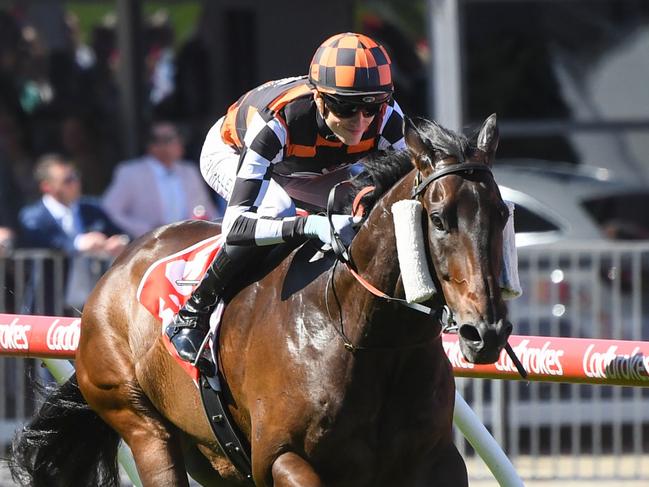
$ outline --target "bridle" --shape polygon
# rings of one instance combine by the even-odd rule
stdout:
[[[398,302],[419,312],[432,316],[436,312],[430,308],[416,303],[410,303],[403,299],[389,296],[376,288],[360,276],[347,247],[333,225],[332,216],[336,189],[345,182],[334,185],[329,194],[327,205],[327,215],[330,226],[332,249],[338,261],[344,264],[361,285],[371,293],[386,300]],[[480,163],[462,163],[449,166],[435,171],[430,175],[422,179],[422,174],[418,170],[415,176],[411,197],[421,199],[426,188],[435,181],[449,174],[467,173],[471,174],[475,171],[488,171],[491,175],[491,170],[487,165]],[[457,326],[453,319],[452,311],[446,307],[446,322],[442,324],[445,330]]]
[[[354,354],[357,350],[391,351],[416,348],[426,346],[439,338],[442,333],[457,333],[459,328],[451,310],[446,304],[437,310],[418,303],[410,303],[404,299],[391,296],[379,290],[361,276],[352,260],[350,251],[334,228],[332,217],[336,189],[345,182],[335,185],[330,191],[327,204],[327,215],[331,232],[331,243],[332,249],[337,258],[336,262],[333,266],[325,292],[325,298],[327,297],[330,285],[340,309],[340,303],[335,291],[334,280],[336,267],[339,262],[345,265],[347,269],[354,277],[368,292],[386,301],[395,302],[414,310],[434,317],[441,325],[440,334],[429,340],[409,345],[398,347],[365,347],[353,344],[344,331],[344,324],[340,313],[340,328],[334,327],[343,340],[345,348]],[[492,174],[490,167],[484,163],[468,162],[461,162],[433,171],[434,172],[425,178],[419,169],[415,176],[411,195],[411,199],[422,199],[425,191],[431,183],[451,174],[466,174],[471,175],[475,171],[485,171]],[[527,373],[509,343],[505,343],[505,348],[521,376],[526,379]]]
[[[418,170],[415,176],[411,198],[422,198],[423,193],[431,183],[449,174],[467,173],[471,174],[475,171],[486,171],[492,174],[491,170],[486,164],[480,163],[460,163],[443,168],[435,171],[430,175],[422,179],[422,173]],[[356,268],[353,263],[347,247],[335,229],[332,219],[336,191],[338,187],[348,182],[344,181],[335,185],[329,192],[327,204],[327,217],[330,225],[331,237],[331,246],[338,260],[352,268],[356,273]]]

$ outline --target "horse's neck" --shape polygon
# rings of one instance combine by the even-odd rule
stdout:
[[[411,178],[408,176],[385,194],[376,204],[372,210],[366,222],[361,228],[351,248],[352,257],[360,273],[374,285],[388,294],[393,293],[396,289],[400,271],[397,256],[395,230],[391,208],[395,202],[409,198],[410,184]]]
[[[397,297],[404,297],[399,285],[400,271],[399,262],[397,256],[395,230],[391,208],[395,202],[410,198],[411,180],[408,176],[406,179],[393,188],[380,199],[372,210],[367,220],[354,240],[351,250],[352,258],[362,278],[386,294]],[[403,307],[371,294],[366,289],[359,289],[352,274],[346,271],[342,277],[349,289],[356,289],[349,293],[348,300],[357,302],[352,307],[354,316],[349,318],[357,328],[353,333],[359,337],[365,337],[375,334],[382,334],[379,327],[375,326],[377,322],[394,323],[402,320],[405,312],[410,318],[413,313]],[[420,317],[415,314],[412,319],[425,321],[425,314]],[[383,341],[380,336],[377,341]]]
[[[390,294],[395,292],[399,274],[399,266],[397,261],[395,232],[389,202],[382,200],[373,210],[371,215],[362,227],[357,236],[351,249],[352,258],[361,276],[373,285],[386,293]]]

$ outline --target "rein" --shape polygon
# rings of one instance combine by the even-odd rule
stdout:
[[[457,326],[452,317],[452,311],[445,305],[438,310],[414,303],[409,303],[403,299],[389,296],[376,288],[359,275],[353,268],[346,264],[347,269],[351,272],[361,285],[372,294],[387,301],[397,302],[428,315],[434,315],[437,320],[442,326],[439,333],[430,339],[412,344],[400,346],[382,347],[368,347],[353,344],[351,340],[346,334],[344,328],[344,322],[342,318],[340,301],[336,292],[334,281],[335,271],[339,261],[336,261],[333,268],[325,290],[325,301],[329,313],[327,296],[330,285],[339,309],[340,323],[340,328],[334,327],[334,329],[339,335],[343,341],[344,348],[353,353],[360,350],[375,351],[397,351],[406,350],[423,347],[428,345],[439,339],[442,333],[453,332],[451,329],[457,330]]]

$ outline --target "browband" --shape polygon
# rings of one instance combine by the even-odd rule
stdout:
[[[436,171],[419,183],[417,183],[420,173],[418,172],[411,197],[416,198],[419,194],[423,192],[430,183],[448,174],[478,170],[491,172],[491,169],[485,163],[459,163]]]

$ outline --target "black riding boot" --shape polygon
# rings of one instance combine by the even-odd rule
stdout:
[[[191,363],[195,362],[201,345],[209,330],[209,318],[216,305],[219,296],[230,282],[235,274],[241,271],[240,267],[254,247],[233,247],[224,245],[217,254],[202,280],[185,304],[167,327],[165,332],[176,349],[182,359]]]

